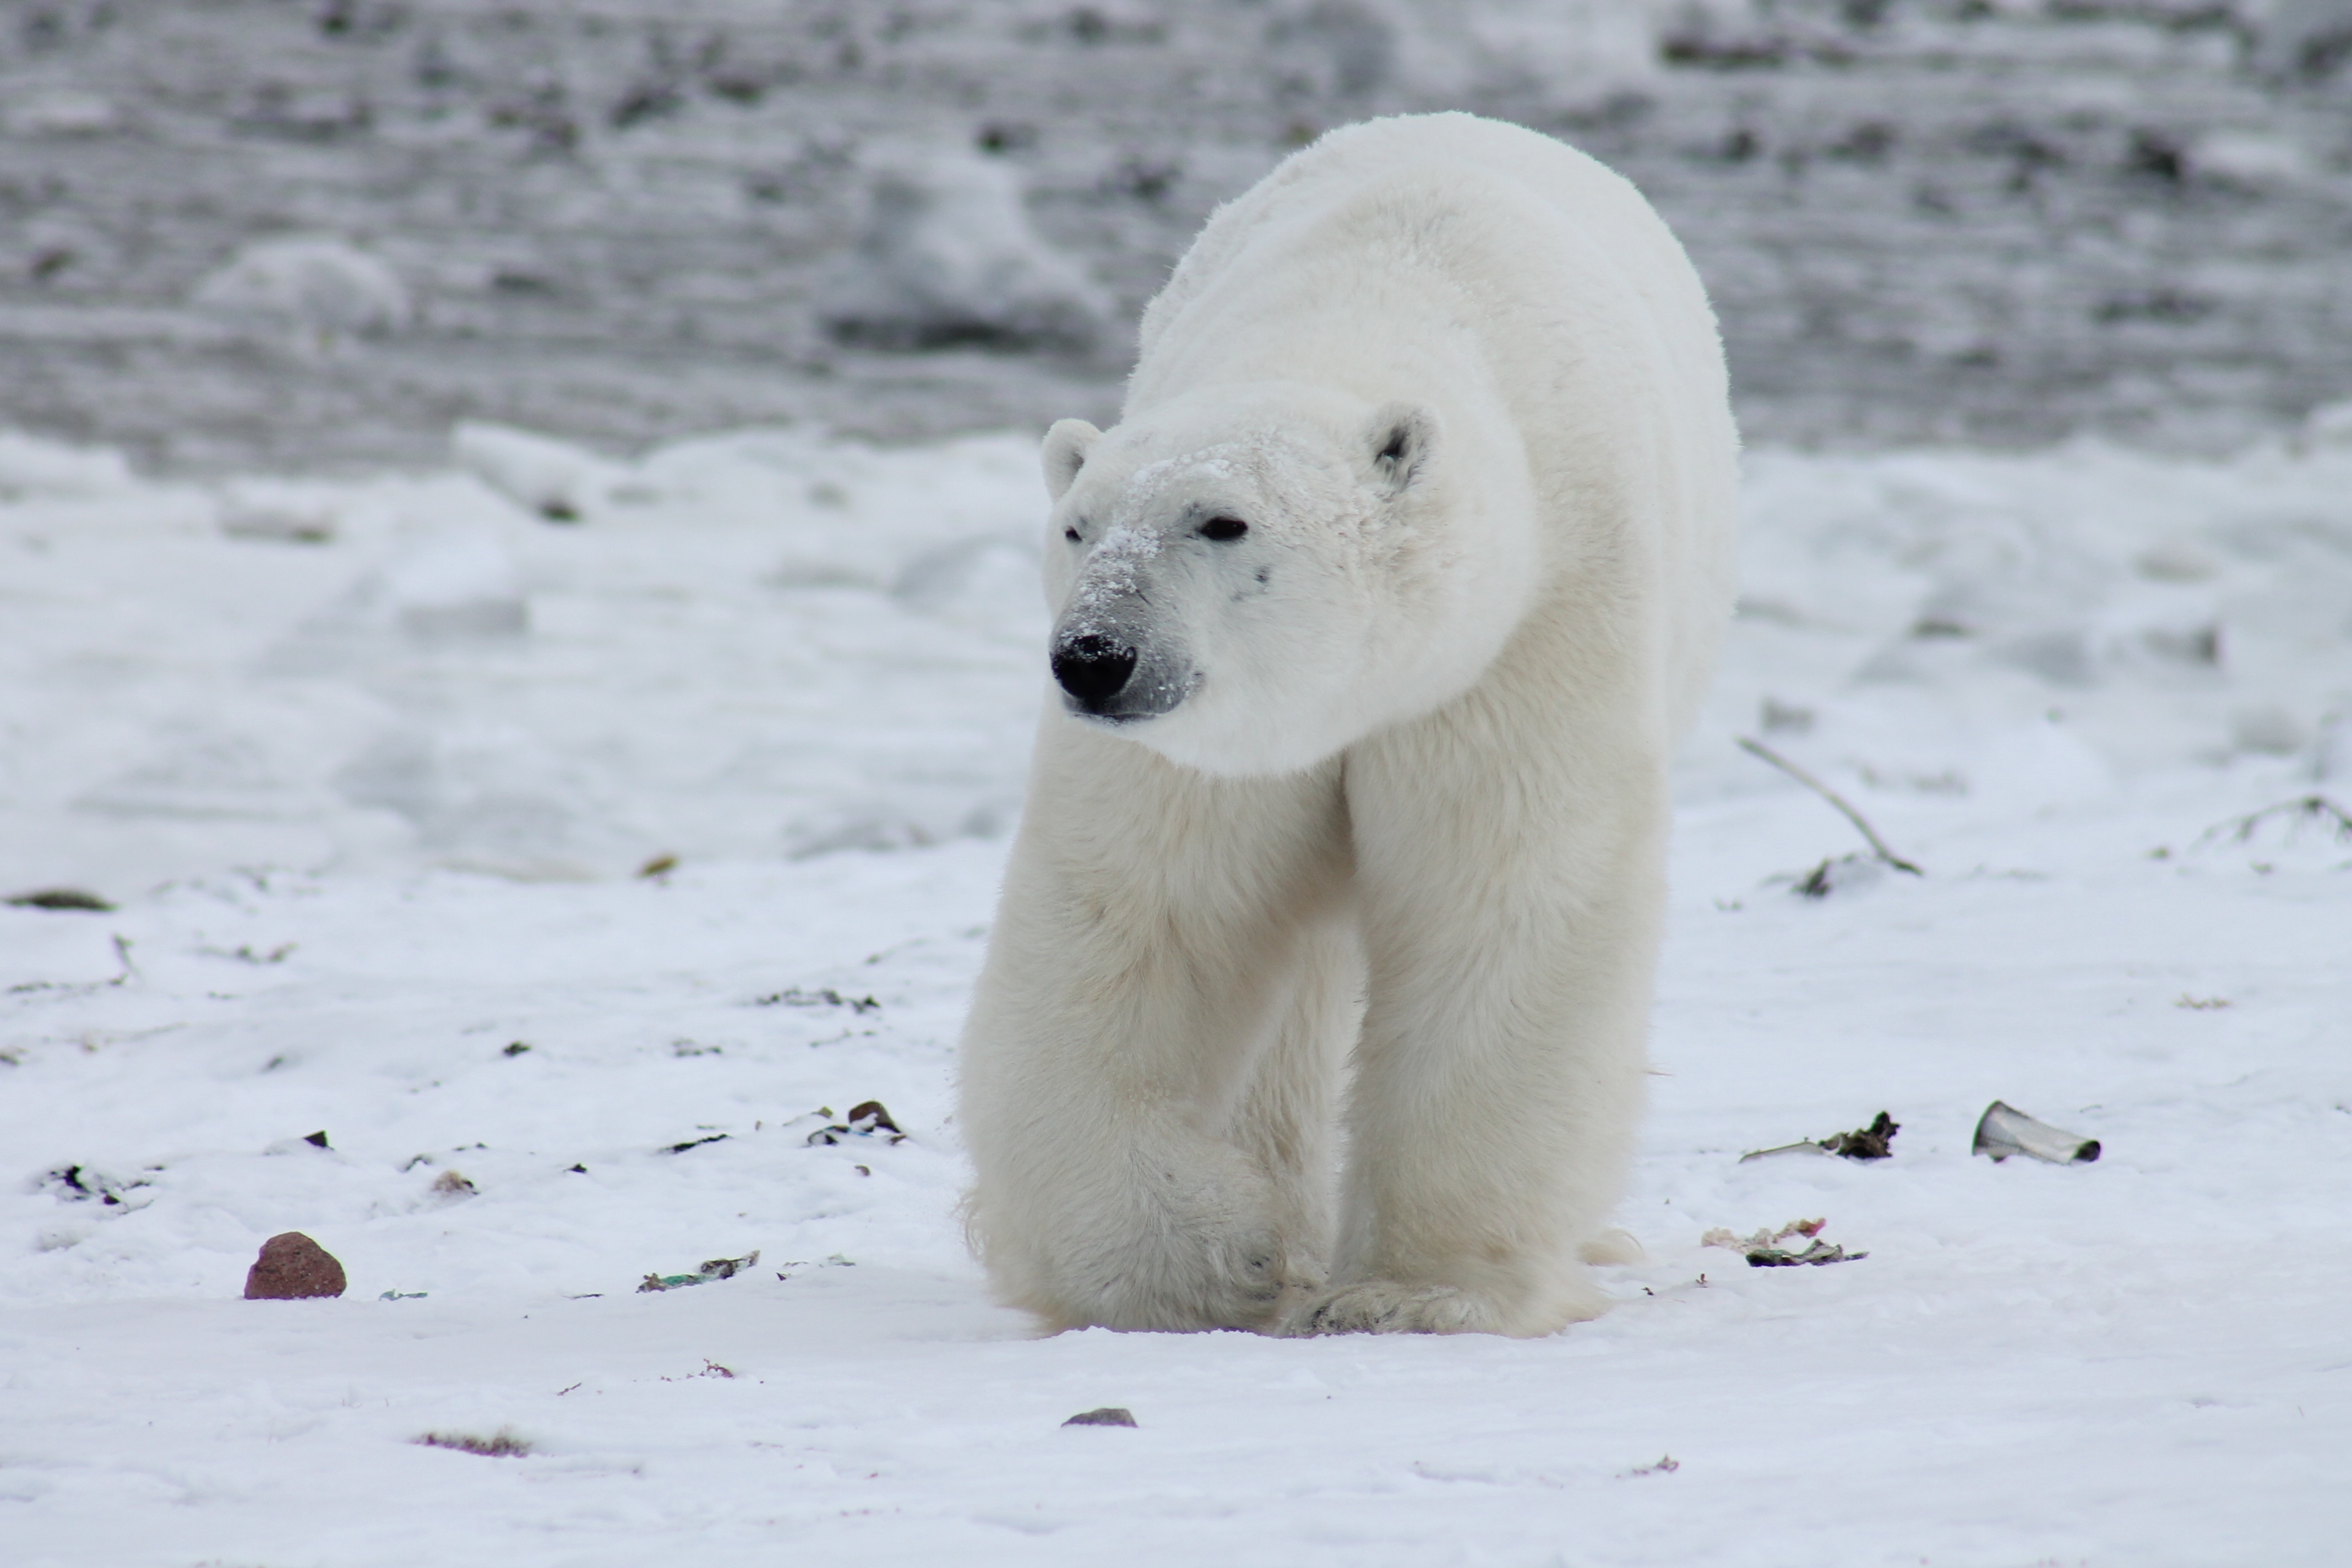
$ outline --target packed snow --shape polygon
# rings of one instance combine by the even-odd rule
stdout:
[[[2084,445],[2032,456],[1749,454],[1745,595],[1711,709],[1685,752],[1649,1121],[1621,1217],[1648,1258],[1602,1273],[1616,1309],[1549,1340],[1036,1334],[990,1300],[960,1237],[952,1044],[982,952],[1044,683],[1034,445],[1014,435],[885,450],[794,428],[719,435],[622,458],[488,425],[461,429],[444,471],[365,480],[149,481],[111,454],[0,437],[0,893],[53,895],[0,917],[0,1554],[14,1565],[643,1564],[685,1561],[1599,1565],[2338,1563],[2352,1531],[2352,1342],[2343,1201],[2352,1183],[2352,445],[2326,419],[2305,439],[2194,462]],[[341,1300],[240,1300],[265,1238],[310,1235],[348,1270]],[[2103,1146],[2069,1166],[1971,1154],[1975,1121],[1996,1098]],[[1765,1268],[1703,1238],[1802,1220],[1850,1261]],[[1862,1127],[1884,1109],[1901,1125],[1886,1161],[1741,1153]],[[1819,779],[1923,875],[1893,869],[1837,809],[1738,738]],[[1108,1405],[1136,1426],[1062,1425]]]

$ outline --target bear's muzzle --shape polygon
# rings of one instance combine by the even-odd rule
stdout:
[[[1183,659],[1158,657],[1163,650],[1114,635],[1092,632],[1065,633],[1055,639],[1051,657],[1052,672],[1063,691],[1065,709],[1076,716],[1118,725],[1162,715],[1178,706],[1198,687],[1199,679]]]
[[[1052,671],[1069,700],[1087,711],[1099,714],[1128,686],[1138,661],[1137,649],[1101,636],[1089,634],[1066,639],[1055,647],[1051,661]]]

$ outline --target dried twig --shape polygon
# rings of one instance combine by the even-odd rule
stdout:
[[[454,1432],[429,1432],[412,1440],[418,1445],[452,1449],[485,1457],[523,1457],[534,1451],[531,1443],[506,1428],[488,1436]]]
[[[0,899],[0,902],[10,906],[51,910],[111,912],[116,907],[99,896],[84,889],[67,887],[59,887],[32,890]]]
[[[2290,836],[2306,826],[2318,826],[2326,836],[2342,841],[2352,841],[2352,814],[2328,797],[2315,794],[2278,804],[2208,827],[2192,844],[2192,849],[2222,838],[2249,843],[2264,822],[2274,817],[2286,818]]]
[[[1895,869],[1916,876],[1925,876],[1920,867],[1894,854],[1864,817],[1847,801],[1803,769],[1759,742],[1745,737],[1737,737],[1737,743],[1744,750],[1776,767],[1815,792],[1843,815],[1864,837],[1875,855]]]
[[[1836,1154],[1856,1162],[1869,1162],[1892,1157],[1891,1142],[1901,1127],[1883,1110],[1866,1128],[1841,1132],[1818,1140],[1809,1139],[1788,1144],[1748,1152],[1740,1155],[1740,1163],[1785,1153]]]

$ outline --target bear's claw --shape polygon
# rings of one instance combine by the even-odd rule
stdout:
[[[1344,1333],[1444,1333],[1502,1331],[1498,1317],[1489,1302],[1454,1287],[1405,1285],[1383,1280],[1347,1286],[1311,1300],[1291,1314],[1279,1331],[1296,1337]]]

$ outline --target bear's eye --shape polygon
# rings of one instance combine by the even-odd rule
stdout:
[[[1065,536],[1067,541],[1073,542],[1081,542],[1081,535],[1076,528],[1066,528]]]
[[[1202,523],[1198,531],[1201,536],[1214,542],[1230,542],[1244,535],[1248,531],[1247,524],[1240,520],[1229,517],[1215,517]]]

